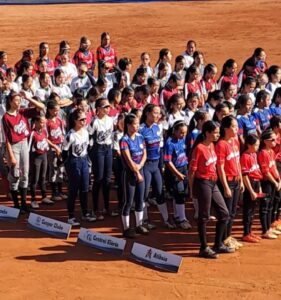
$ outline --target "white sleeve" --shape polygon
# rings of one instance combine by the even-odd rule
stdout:
[[[63,144],[62,148],[64,151],[68,151],[70,149],[71,145],[73,142],[72,134],[70,133],[68,133],[65,138],[63,142]]]

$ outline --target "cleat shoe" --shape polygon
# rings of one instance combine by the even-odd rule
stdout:
[[[129,228],[123,231],[123,237],[132,239],[136,237],[136,233],[134,229],[133,228]]]
[[[144,220],[143,222],[143,226],[147,228],[149,231],[152,230],[156,229],[156,225],[148,220]]]
[[[80,223],[74,218],[69,218],[67,222],[69,224],[73,226],[80,226]]]
[[[178,224],[178,226],[182,229],[186,230],[190,230],[192,227],[188,220],[182,220],[184,221],[180,221]]]
[[[279,237],[273,233],[269,231],[268,231],[262,235],[262,238],[265,239],[276,239]]]
[[[222,244],[220,247],[214,247],[213,250],[214,251],[217,253],[226,254],[233,253],[235,252],[235,248],[231,248],[226,246]]]
[[[210,259],[216,259],[218,258],[218,254],[209,247],[204,248],[206,249],[200,249],[199,253],[199,257]]]
[[[42,199],[42,203],[45,204],[49,205],[53,205],[55,202],[47,197],[45,197]]]
[[[177,227],[177,226],[173,221],[173,220],[168,219],[168,220],[164,222],[166,228],[171,229],[176,229]]]
[[[97,219],[95,215],[90,215],[92,214],[88,213],[84,215],[80,218],[84,221],[91,222],[93,222],[97,220]]]
[[[141,225],[139,226],[137,226],[135,230],[136,233],[139,234],[147,235],[149,232],[149,230],[145,227]]]
[[[258,235],[256,235],[252,233],[250,233],[250,235],[259,241],[263,239]]]
[[[259,241],[259,240],[255,238],[255,237],[250,234],[246,236],[243,236],[242,241],[249,243],[258,243]]]
[[[36,209],[40,208],[39,207],[39,206],[38,202],[34,200],[35,201],[31,201],[31,208]]]

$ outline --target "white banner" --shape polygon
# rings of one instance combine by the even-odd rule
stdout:
[[[112,252],[117,254],[122,255],[123,252],[126,244],[126,241],[122,239],[103,234],[98,232],[92,231],[84,228],[80,228],[80,230],[77,241],[82,243],[88,246],[96,248],[105,251]]]
[[[17,218],[18,219],[20,211],[19,209],[5,206],[1,205],[0,206],[0,220],[8,221],[12,222],[16,222]]]
[[[147,263],[157,268],[172,272],[178,272],[180,266],[183,258],[177,255],[171,254],[158,249],[146,246],[135,242],[131,251],[131,257],[137,261]]]
[[[33,229],[41,231],[59,238],[63,239],[67,239],[69,236],[71,229],[71,225],[70,225],[66,223],[49,218],[48,218],[44,216],[32,213],[30,213],[28,220],[28,227],[32,228]]]

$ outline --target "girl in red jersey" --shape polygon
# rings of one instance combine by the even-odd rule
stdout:
[[[185,82],[186,81],[184,88],[184,94],[186,99],[189,93],[194,93],[198,94],[199,98],[199,107],[205,106],[204,105],[205,101],[201,84],[199,80],[200,73],[199,68],[194,65],[193,65],[188,69]]]
[[[203,76],[201,80],[202,89],[203,89],[205,95],[205,99],[207,99],[208,93],[211,92],[212,92],[218,89],[216,79],[215,79],[217,72],[217,68],[215,64],[207,64],[204,70]]]
[[[93,75],[95,67],[95,58],[94,53],[90,50],[91,42],[86,36],[82,36],[80,40],[80,46],[78,51],[76,51],[76,52],[73,59],[74,59],[74,62],[77,68],[80,66],[81,62],[83,62],[87,63],[88,71],[91,75]]]
[[[39,44],[39,57],[36,59],[35,64],[35,69],[38,69],[39,61],[40,59],[44,59],[47,63],[47,72],[52,76],[54,72],[55,67],[54,64],[53,60],[49,57],[49,47],[48,43],[44,42],[43,42]]]
[[[112,47],[110,43],[111,41],[110,36],[108,32],[103,32],[101,35],[101,44],[97,49],[97,60],[99,64],[101,61],[105,61],[107,64],[110,70],[114,70],[113,69],[117,64],[117,55],[116,50]]]
[[[230,82],[235,85],[237,91],[238,83],[238,77],[236,73],[237,71],[237,64],[235,60],[233,59],[229,59],[224,63],[222,71],[221,76],[218,82],[218,87],[220,90],[224,82]]]
[[[229,215],[225,202],[217,186],[217,172],[216,168],[217,158],[213,142],[217,141],[219,137],[219,125],[211,120],[204,123],[202,128],[202,132],[197,138],[193,148],[190,165],[189,166],[189,185],[191,198],[197,199],[199,212],[198,217],[198,231],[201,245],[199,255],[200,257],[209,258],[216,258],[218,257],[217,253],[231,253],[235,251],[234,249],[228,247],[223,244],[223,237]],[[215,242],[213,251],[207,244],[207,238],[206,225],[210,218],[211,205],[212,203],[217,214],[217,218]]]
[[[245,187],[245,191],[243,197],[243,224],[244,230],[242,239],[244,242],[255,243],[259,242],[261,238],[259,236],[252,234],[252,224],[254,219],[255,213],[255,209],[257,205],[259,197],[262,193],[261,185],[260,183],[263,176],[260,169],[257,159],[257,153],[260,143],[258,137],[255,135],[247,135],[245,139],[245,151],[242,153],[240,161],[241,166],[241,170]]]
[[[43,110],[45,105],[33,99],[29,99],[30,103],[35,107],[23,109],[20,109],[21,95],[16,93],[11,93],[7,99],[6,108],[7,110],[2,119],[4,131],[6,138],[6,145],[9,165],[10,167],[8,178],[10,185],[10,189],[15,208],[19,208],[18,195],[18,190],[20,190],[21,198],[21,210],[24,212],[29,210],[26,204],[26,198],[28,183],[29,161],[28,144],[27,139],[30,134],[28,119],[37,116],[37,110]]]
[[[230,115],[223,118],[221,124],[221,136],[215,148],[217,156],[217,169],[220,182],[219,186],[229,212],[229,218],[224,236],[224,244],[232,248],[238,249],[243,245],[231,236],[232,231],[232,227],[236,213],[237,205],[239,198],[240,192],[243,192],[244,188],[241,173],[241,169],[239,160],[240,156],[240,147],[237,135],[238,131],[238,126],[236,118]]]
[[[30,166],[31,184],[31,207],[35,209],[40,207],[36,200],[36,187],[40,178],[40,186],[42,197],[42,203],[47,204],[53,204],[54,202],[47,197],[45,180],[47,171],[47,154],[50,145],[54,149],[57,155],[60,155],[61,151],[59,148],[48,140],[48,135],[47,131],[45,127],[46,123],[46,120],[44,116],[38,116],[35,118],[34,129],[31,133],[29,141],[30,157],[31,162]]]
[[[160,86],[160,82],[155,78],[150,77],[147,82],[148,86],[150,89],[150,96],[148,102],[155,105],[160,106],[159,91]]]
[[[261,137],[261,141],[260,150],[258,154],[258,160],[263,176],[261,184],[262,186],[262,191],[267,195],[261,199],[260,206],[260,219],[262,227],[262,237],[268,239],[277,239],[277,234],[281,234],[281,232],[275,229],[271,229],[272,217],[273,204],[276,192],[280,191],[281,183],[279,173],[276,166],[275,155],[273,149],[276,145],[276,135],[271,129],[267,129],[262,133]]]
[[[276,147],[273,148],[275,155],[276,159],[276,163],[279,174],[280,176],[281,172],[281,143],[280,139],[281,131],[281,117],[276,115],[277,116],[273,116],[270,120],[270,127],[276,135]],[[280,191],[276,193],[276,197],[274,199],[272,215],[272,227],[278,229],[276,230],[281,230],[281,222],[280,218],[281,206],[281,191]]]
[[[58,116],[60,109],[59,105],[55,100],[50,100],[47,104],[47,110],[46,117],[47,119],[46,126],[48,134],[48,139],[55,145],[60,149],[62,148],[62,144],[64,140],[65,130],[65,124]],[[52,187],[52,200],[55,201],[65,198],[62,192],[63,172],[63,167],[59,158],[56,152],[52,148],[48,152],[49,181]]]

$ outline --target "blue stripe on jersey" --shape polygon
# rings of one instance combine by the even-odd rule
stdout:
[[[260,109],[254,110],[254,112],[252,114],[257,121],[258,119],[258,122],[260,126],[261,130],[264,130],[268,128],[270,124],[270,119],[272,115],[271,110],[267,108],[266,110],[266,108],[261,110]]]
[[[246,136],[250,134],[257,134],[256,126],[256,122],[253,116],[252,115],[248,115],[248,117],[243,116],[238,114],[237,119],[239,129],[243,129],[243,135]]]
[[[166,141],[164,149],[164,161],[167,162],[172,162],[176,168],[179,168],[187,165],[187,159],[185,151],[185,139],[176,140],[170,137],[169,137]]]
[[[120,140],[120,150],[129,150],[133,161],[134,162],[138,164],[141,162],[144,152],[144,147],[145,149],[144,143],[143,135],[137,134],[134,140],[132,140],[126,133]]]
[[[161,131],[158,125],[154,124],[150,127],[148,127],[144,122],[140,127],[139,132],[144,138],[146,146],[147,152],[147,159],[151,160],[155,160],[160,158],[160,147],[161,135]]]

